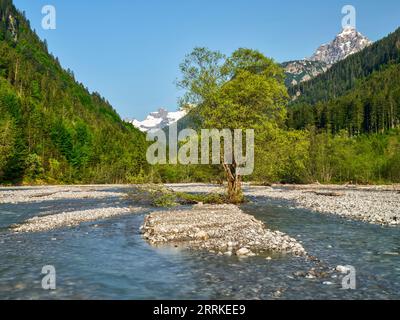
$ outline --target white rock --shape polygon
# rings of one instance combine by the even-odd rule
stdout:
[[[337,271],[344,274],[349,272],[350,270],[349,268],[345,266],[340,265],[336,267],[336,271]]]
[[[237,257],[238,256],[248,256],[252,253],[249,249],[245,248],[242,248],[240,249],[236,252]]]

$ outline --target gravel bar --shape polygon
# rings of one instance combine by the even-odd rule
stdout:
[[[252,198],[253,201],[260,204],[271,202],[271,200],[287,200],[286,207],[304,209],[325,214],[332,214],[340,216],[347,219],[352,219],[374,224],[383,225],[396,226],[400,225],[400,185],[377,185],[373,186],[357,185],[322,185],[318,184],[306,185],[274,185],[270,187],[264,186],[256,186],[248,184],[244,184],[243,189],[245,195]],[[168,186],[176,191],[183,191],[196,193],[213,192],[223,192],[224,188],[220,186],[208,184],[173,184]]]
[[[269,201],[269,199],[287,200],[289,207],[306,209],[325,214],[334,214],[346,218],[382,225],[396,226],[400,225],[400,193],[397,186],[389,187],[384,186],[380,187],[375,186],[371,187],[337,186],[288,186],[266,187],[251,187],[247,188],[246,194],[255,197],[255,201]]]
[[[10,188],[0,188],[0,204],[36,203],[39,202],[59,200],[86,199],[94,199],[117,198],[123,197],[125,193],[118,191],[118,186],[44,186],[42,187],[32,187]],[[108,190],[109,187],[112,190]]]
[[[12,228],[14,232],[18,233],[37,232],[49,231],[52,230],[67,227],[75,227],[82,223],[94,221],[118,216],[127,215],[140,211],[142,208],[118,207],[111,207],[106,208],[101,208],[86,210],[69,212],[39,217],[35,217],[24,222],[23,224],[17,225]]]
[[[273,252],[278,253],[286,253],[301,256],[306,255],[306,252],[300,243],[281,232],[268,230],[263,223],[257,220],[252,216],[244,213],[235,205],[197,205],[192,208],[178,209],[152,213],[146,217],[142,230],[144,238],[151,244],[155,246],[168,244],[189,249],[206,250],[210,252],[227,255],[248,256]]]

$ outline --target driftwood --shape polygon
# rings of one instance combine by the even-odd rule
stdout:
[[[53,192],[49,193],[43,193],[30,196],[30,198],[39,198],[51,196],[58,193],[59,192]]]
[[[314,194],[319,196],[336,197],[340,197],[345,195],[346,194],[342,192],[326,191],[304,191],[304,193],[309,193]]]
[[[313,193],[320,196],[336,197],[340,197],[345,195],[345,193],[339,192],[319,192],[313,191],[315,192],[311,192]]]

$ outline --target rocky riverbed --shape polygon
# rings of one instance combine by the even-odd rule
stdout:
[[[247,184],[244,188],[245,195],[253,201],[262,203],[274,200],[284,200],[283,204],[290,208],[302,208],[326,214],[335,214],[346,218],[358,220],[376,224],[396,226],[400,224],[400,186],[324,186],[320,185],[284,186],[280,185],[270,186],[255,186]],[[54,186],[11,188],[0,188],[0,203],[6,204],[31,203],[46,203],[50,201],[66,200],[115,199],[116,205],[105,208],[92,208],[85,210],[72,211],[68,209],[64,212],[47,212],[44,216],[34,217],[15,227],[16,232],[27,232],[44,231],[64,227],[71,227],[87,221],[93,221],[136,212],[141,210],[139,204],[131,203],[117,203],[126,196],[126,191],[132,189],[128,186],[93,186]],[[224,192],[224,186],[201,184],[175,184],[167,186],[176,191],[199,193]],[[218,218],[227,218],[227,225],[232,228],[248,223],[248,218],[242,224],[238,224],[233,215],[221,214]],[[202,219],[210,221],[210,225],[223,230],[223,225],[215,225],[211,214],[205,214]],[[184,217],[182,211],[176,210],[169,214]],[[199,228],[189,220],[185,228],[197,228]],[[198,208],[191,211],[201,216],[204,209]],[[216,207],[215,213],[221,213],[225,209]],[[238,208],[231,206],[231,211],[237,213]],[[274,237],[280,241],[280,235],[275,233]],[[217,249],[221,244],[215,244]],[[196,245],[192,240],[191,245]],[[174,223],[173,219],[168,223]],[[211,246],[211,240],[207,243]]]
[[[301,256],[306,254],[305,249],[294,239],[278,231],[272,231],[266,228],[264,224],[250,215],[244,213],[237,207],[233,205],[197,205],[192,208],[178,209],[152,213],[146,217],[142,230],[145,239],[153,245],[173,245],[190,249],[201,249],[222,255],[250,256],[272,252],[287,253]]]
[[[79,225],[82,223],[111,218],[113,217],[131,214],[140,211],[142,208],[118,207],[108,207],[106,208],[99,208],[86,210],[67,212],[40,217],[35,217],[28,220],[23,223],[12,227],[13,231],[18,233],[29,232],[41,232],[67,227],[74,227]]]
[[[113,218],[119,216],[127,215],[136,213],[142,210],[142,207],[133,205],[125,199],[126,193],[130,188],[129,186],[103,186],[92,185],[90,186],[50,186],[11,188],[0,188],[0,204],[12,206],[15,205],[39,205],[43,208],[38,215],[17,224],[11,225],[11,230],[16,233],[43,232],[62,228],[75,227],[83,223]],[[78,208],[76,205],[77,201],[82,203]]]
[[[394,226],[400,225],[400,190],[398,186],[367,187],[345,186],[327,186],[312,185],[308,186],[286,186],[264,187],[249,187],[247,193],[258,201],[269,201],[269,199],[279,199],[288,201],[287,206],[297,208],[307,209],[321,213],[328,214],[335,214],[345,218],[359,220],[370,223]]]
[[[59,200],[90,199],[120,198],[126,194],[120,189],[127,186],[119,186],[89,185],[87,186],[50,186],[28,187],[22,187],[0,188],[0,204],[11,204],[39,202]]]
[[[325,214],[334,214],[345,218],[357,220],[375,224],[395,226],[400,225],[400,185],[384,186],[366,186],[344,185],[293,185],[253,186],[248,184],[243,187],[245,195],[255,202],[269,202],[272,200],[286,200],[286,207],[306,209]],[[177,191],[196,192],[224,192],[222,186],[194,184],[181,185],[170,185],[171,188]]]
[[[148,207],[126,196],[135,188],[126,185],[118,186],[105,186],[7,187],[0,188],[0,286],[0,298],[31,299],[133,299],[316,299],[394,299],[399,297],[399,229],[394,225],[390,227],[356,221],[351,211],[341,219],[338,214],[314,214],[300,208],[310,208],[309,202],[300,202],[301,196],[315,203],[330,205],[335,211],[350,205],[357,211],[362,200],[380,217],[385,217],[380,208],[395,212],[398,207],[396,186],[373,187],[341,186],[243,186],[250,202],[240,208],[228,206],[183,206],[162,210]],[[42,266],[50,264],[57,268],[57,291],[51,292],[42,289],[39,277]],[[224,187],[204,184],[169,185],[177,191],[202,193],[209,192],[224,192]],[[357,270],[357,290],[342,290],[342,278],[352,266]],[[144,237],[146,230],[139,231],[145,220],[150,228],[149,242],[154,235],[150,230],[162,224],[165,228],[156,231],[164,237],[150,246]],[[182,246],[194,250],[180,250]],[[135,211],[142,206],[143,210]]]

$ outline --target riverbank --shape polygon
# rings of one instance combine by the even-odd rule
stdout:
[[[398,186],[334,186],[307,185],[303,186],[285,186],[263,187],[250,187],[246,193],[257,201],[269,201],[270,199],[287,200],[287,207],[306,209],[325,214],[334,214],[344,218],[358,220],[370,223],[382,225],[396,226],[400,225],[400,190]]]
[[[258,202],[269,202],[272,200],[283,200],[285,206],[289,208],[305,209],[325,214],[334,214],[344,218],[358,220],[374,224],[396,226],[400,225],[400,185],[382,186],[329,185],[273,185],[270,187],[245,184],[243,187],[244,194],[253,201]],[[167,185],[175,191],[198,192],[223,192],[224,190],[222,186],[194,184],[174,184],[176,185]]]
[[[191,249],[204,250],[221,255],[252,256],[258,254],[264,254],[274,252],[292,254],[300,256],[306,255],[305,249],[294,239],[281,232],[268,230],[263,223],[257,220],[252,216],[244,213],[235,205],[197,205],[191,208],[175,209],[152,213],[146,217],[142,230],[144,238],[152,245],[171,245]]]

